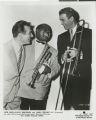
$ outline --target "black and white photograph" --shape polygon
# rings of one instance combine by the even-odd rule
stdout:
[[[90,120],[94,120],[94,113],[96,105],[95,102],[96,95],[95,91],[96,83],[94,79],[95,73],[94,63],[95,57],[94,41],[95,39],[95,26],[94,24],[96,19],[95,14],[96,6],[95,2],[77,2],[73,0],[74,2],[56,2],[27,2],[26,1],[22,2],[0,2],[0,7],[1,19],[0,25],[2,30],[1,35],[0,45],[2,49],[1,52],[2,56],[0,62],[2,73],[0,88],[0,101],[1,101],[0,105],[1,113],[3,113],[2,119],[7,120],[9,115],[10,120],[14,117],[15,120],[16,115],[25,120],[28,116],[20,115],[23,112],[30,112],[29,117],[28,119],[34,119],[31,112],[40,112],[44,111],[49,115],[50,120],[53,115],[55,120],[61,120],[65,119],[72,120],[79,119],[85,116],[85,119],[90,118]],[[17,113],[12,115],[16,110]],[[37,119],[41,119],[39,117],[37,115]],[[46,117],[42,117],[48,119],[46,115]]]

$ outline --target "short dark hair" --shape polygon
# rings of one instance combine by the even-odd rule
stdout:
[[[31,32],[33,30],[34,26],[31,25],[31,23],[23,20],[19,20],[21,21],[16,22],[13,27],[12,30],[13,37],[17,37],[19,33],[25,33],[24,25],[25,26],[29,26],[31,28]]]
[[[65,8],[64,8],[59,11],[59,15],[64,14],[66,14],[69,19],[71,16],[73,16],[76,23],[78,23],[80,18],[79,13],[75,10],[73,8],[67,7]]]
[[[49,42],[51,40],[52,36],[52,28],[47,24],[41,24],[37,26],[36,29],[36,36],[38,40]]]

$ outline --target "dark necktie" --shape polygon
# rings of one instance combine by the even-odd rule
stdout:
[[[20,66],[22,55],[23,47],[21,47],[19,53],[18,62],[17,63],[19,73],[20,71]]]

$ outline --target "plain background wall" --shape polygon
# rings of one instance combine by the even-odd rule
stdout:
[[[53,3],[40,3],[24,2],[9,2],[7,3],[2,3],[0,6],[0,17],[1,15],[0,22],[0,35],[1,37],[0,42],[0,46],[2,47],[1,45],[11,39],[12,39],[12,35],[11,30],[14,23],[20,20],[25,20],[30,22],[35,26],[39,25],[38,24],[45,23],[49,24],[52,27],[53,31],[53,37],[49,44],[50,44],[57,49],[57,37],[60,33],[64,32],[64,28],[61,25],[59,19],[59,13],[58,15],[59,10],[65,7],[71,7],[78,11],[81,17],[81,19],[83,19],[89,23],[91,29],[92,28],[94,30],[93,33],[93,42],[95,39],[94,35],[95,33],[95,27],[94,25],[95,21],[94,17],[95,18],[94,13],[95,9],[95,5],[94,3],[90,3],[82,2],[84,3],[75,2],[71,3],[71,2]],[[48,110],[54,110],[55,108],[56,101],[59,87],[59,78],[52,82],[51,90],[49,96],[47,107]],[[93,105],[94,99],[94,94],[95,90],[93,89],[92,88],[91,101],[92,106],[95,106]],[[93,47],[93,55],[95,55],[95,51]],[[93,80],[93,88],[95,88],[94,85],[95,81]],[[95,74],[94,71],[93,73],[93,77],[94,79]],[[93,57],[93,64],[95,59]],[[95,68],[92,70],[95,71]],[[93,46],[94,48],[94,45]],[[61,97],[62,99],[62,96]]]
[[[2,23],[1,25],[3,29],[2,30],[3,35],[4,39],[3,43],[4,42],[5,42],[11,39],[12,39],[11,29],[15,22],[19,21],[20,20],[24,20],[29,21],[35,26],[41,23],[46,23],[50,25],[52,27],[53,31],[53,37],[50,43],[57,43],[57,37],[59,33],[64,32],[64,31],[63,27],[60,24],[59,17],[58,13],[61,8],[68,7],[68,6],[72,7],[80,13],[81,18],[87,20],[85,21],[89,22],[91,29],[92,27],[92,16],[93,18],[92,12],[93,8],[91,4],[90,3],[88,4],[81,4],[77,2],[69,3],[71,2],[64,3],[66,2],[55,4],[48,4],[44,3],[40,5],[41,4],[34,4],[30,2],[23,2],[15,3],[10,2],[5,5],[1,7],[1,17]],[[51,44],[55,47],[58,46],[55,44]]]

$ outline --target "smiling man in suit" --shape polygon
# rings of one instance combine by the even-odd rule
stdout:
[[[24,21],[23,20],[16,22],[13,27],[12,30],[13,36],[13,40],[9,41],[5,44],[4,45],[4,102],[3,106],[4,104],[4,109],[7,110],[16,110],[20,109],[20,104],[21,102],[19,97],[17,97],[17,93],[20,86],[20,84],[19,84],[22,71],[24,66],[25,56],[25,46],[31,43],[31,39],[33,38],[33,33],[32,35],[33,30],[33,26],[29,23],[31,22]]]
[[[80,26],[79,19],[80,21],[80,17],[78,12],[72,8],[68,7],[67,8],[61,9],[59,12],[59,16],[61,23],[65,29],[66,31],[58,36],[58,40],[57,44],[58,50],[58,60],[62,70],[63,70],[64,66],[64,63],[66,66],[65,71],[63,74],[62,84],[63,96],[64,108],[65,110],[76,109],[76,110],[87,109],[87,111],[90,107],[90,99],[91,81],[91,50],[92,34],[92,30],[84,27],[84,20],[82,20],[82,26]],[[67,69],[70,64],[69,70]],[[75,59],[77,61],[75,62]],[[73,68],[72,66],[73,64]],[[70,73],[69,71],[70,69]],[[67,79],[67,83],[66,81]]]

